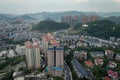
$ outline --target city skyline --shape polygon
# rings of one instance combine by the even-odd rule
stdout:
[[[90,11],[101,12],[120,12],[119,9],[120,11],[120,0],[43,0],[45,1],[37,0],[18,0],[20,1],[16,0],[1,0],[0,5],[0,9],[1,13],[16,14],[23,14],[30,13],[45,12],[53,12],[68,11],[80,11],[87,12],[85,11],[92,12]]]

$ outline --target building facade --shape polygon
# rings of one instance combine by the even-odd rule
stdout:
[[[40,64],[40,57],[41,59],[40,55],[40,51],[39,40],[33,40],[33,42],[28,41],[26,43],[25,41],[26,52],[26,56],[27,64],[29,69],[39,69],[41,65]]]
[[[52,46],[49,46],[47,53],[48,54],[47,58],[48,62],[47,60],[48,64],[48,73],[54,76],[62,76],[63,72],[63,64],[64,66],[63,61],[63,47],[56,46],[50,45]]]

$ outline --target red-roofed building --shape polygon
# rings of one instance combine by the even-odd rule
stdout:
[[[105,75],[104,80],[111,80],[110,77],[106,76]]]
[[[42,50],[45,56],[46,59],[47,57],[47,52],[48,44],[52,44],[50,42],[51,40],[55,40],[54,36],[51,34],[49,33],[42,36]]]
[[[59,42],[55,40],[51,40],[51,45],[59,45]]]
[[[46,59],[47,57],[47,50],[50,44],[51,45],[57,45],[58,46],[59,45],[59,41],[57,41],[53,35],[49,33],[42,36],[42,50],[45,56]]]
[[[85,61],[85,64],[89,67],[93,68],[94,66],[94,64],[90,61]]]
[[[117,80],[119,79],[117,79],[118,77],[118,73],[111,70],[106,71],[108,72],[108,76],[109,76],[114,79]]]

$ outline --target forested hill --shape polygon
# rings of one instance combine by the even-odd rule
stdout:
[[[82,33],[84,33],[84,32],[88,34],[86,35],[89,35],[102,38],[106,38],[107,39],[111,36],[113,36],[117,38],[120,38],[120,24],[117,24],[113,22],[106,20],[99,20],[101,21],[97,21],[88,23],[88,27],[82,30],[82,27],[81,24],[78,24],[74,29],[74,30],[78,29],[81,29]]]
[[[44,21],[39,22],[36,26],[33,26],[33,30],[40,30],[42,32],[53,32],[59,30],[68,29],[69,27],[70,26],[64,23],[60,23],[50,20],[52,21],[48,20],[46,20]]]

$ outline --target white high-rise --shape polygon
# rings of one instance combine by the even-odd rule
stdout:
[[[35,39],[33,39],[33,42],[27,41],[26,43],[25,41],[26,50],[26,54],[27,64],[29,69],[39,69],[41,65],[40,64],[40,59],[41,59],[40,55],[40,51],[39,40]]]

